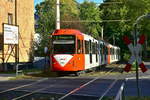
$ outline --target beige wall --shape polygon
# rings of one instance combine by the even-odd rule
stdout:
[[[33,51],[32,50],[32,42],[34,34],[34,0],[17,0],[17,25],[19,25],[20,38],[19,41],[19,61],[22,62],[29,62],[33,61],[30,59],[32,58],[31,56]],[[15,0],[12,1],[14,2],[11,2],[7,0],[0,0],[0,34],[2,34],[2,23],[8,23],[8,13],[12,13],[13,15],[13,24],[15,24]],[[14,55],[12,52],[12,56],[9,58],[8,62],[15,62],[15,60],[13,56]],[[8,46],[5,46],[5,54],[6,54],[8,50]],[[8,52],[8,55],[5,55],[5,59],[7,59],[10,52]],[[1,64],[1,59],[0,62]]]

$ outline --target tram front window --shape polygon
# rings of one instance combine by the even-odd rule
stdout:
[[[57,36],[53,36],[53,54],[74,54],[75,52],[75,36],[69,35],[59,35]]]

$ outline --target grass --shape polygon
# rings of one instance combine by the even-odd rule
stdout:
[[[23,73],[36,72],[41,72],[41,70],[39,69],[25,69],[24,71],[23,69]],[[17,72],[14,70],[12,71],[10,71],[0,72],[0,74],[15,74]]]
[[[36,77],[57,77],[57,73],[56,72],[46,71],[48,72],[40,71],[42,72],[38,73],[29,74],[29,76]]]
[[[21,74],[16,77],[10,79],[10,80],[14,80],[27,79],[36,79],[44,77],[57,77],[57,74],[55,72],[51,72],[49,71],[45,72],[41,70],[31,69],[32,70],[28,70],[24,71],[24,73],[22,76]]]
[[[24,75],[25,74],[30,73],[32,72],[33,73],[41,73],[43,71],[40,69],[25,69],[27,70],[23,70]]]
[[[140,97],[136,97],[132,96],[134,97],[130,96],[128,97],[126,97],[122,100],[150,100],[150,96]],[[112,97],[104,97],[103,100],[114,100],[114,98]]]
[[[0,74],[15,74],[17,72],[15,71],[8,71],[4,72],[0,72]]]
[[[18,75],[18,76],[10,78],[8,79],[11,80],[15,80],[28,79],[36,79],[38,78],[26,75]]]
[[[57,73],[55,72],[51,72],[50,70],[45,72],[43,70],[35,69],[26,69],[28,70],[23,70],[23,75],[19,75],[19,76],[12,78],[14,79],[10,78],[13,80],[24,79],[30,79],[45,77],[58,77]],[[103,76],[107,72],[115,68],[117,68],[112,72],[108,74],[111,75],[117,75],[121,74],[125,65],[119,66],[121,64],[110,64],[112,65],[108,65],[104,67],[101,66],[100,70],[95,72],[93,71],[94,72],[90,72],[83,74],[82,74],[78,77],[96,77]],[[4,74],[15,74],[15,71],[11,71],[13,72],[1,72],[0,75],[1,73]],[[133,71],[131,71],[128,73],[124,72],[123,74],[135,73],[134,69]],[[68,77],[67,75],[63,77]],[[70,78],[70,75],[69,76]]]
[[[144,97],[125,97],[125,100],[150,100],[150,96],[146,96]]]
[[[27,75],[30,73],[39,73],[39,74],[43,73],[43,71],[39,69],[25,69],[27,70],[23,70],[23,73],[19,73],[19,75],[18,76],[14,76],[15,73],[16,75],[16,71],[10,71],[4,72],[0,72],[0,74],[9,74],[13,74],[13,77],[9,78],[9,80],[14,80],[27,79],[34,79],[39,78],[31,75]],[[11,76],[12,75],[10,75],[10,76]]]
[[[43,70],[39,69],[26,69],[22,71],[24,72],[23,73],[19,73],[19,75],[15,77],[14,74],[15,76],[16,72],[15,70],[13,71],[0,72],[0,74],[10,74],[10,77],[12,73],[12,77],[8,79],[13,80],[27,79],[35,79],[41,77],[57,77],[57,74],[54,72],[49,72],[51,71],[44,72]]]
[[[114,68],[115,66],[116,68],[117,69],[113,72],[109,74],[112,75],[116,75],[121,73],[122,68],[119,68],[118,70],[118,64],[112,64],[105,67],[103,67],[98,71],[94,72],[93,70],[93,72],[89,72],[84,74],[82,74],[78,77],[93,77],[102,76],[107,72]],[[46,71],[48,72],[43,72],[41,71],[40,73],[36,73],[30,74],[30,76],[35,77],[58,77],[57,73],[56,72]],[[65,76],[63,77],[67,77],[69,76]]]

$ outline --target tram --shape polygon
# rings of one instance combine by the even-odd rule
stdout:
[[[64,72],[75,73],[76,73],[87,70],[100,67],[101,65],[110,64],[119,61],[120,57],[120,48],[116,46],[114,46],[101,40],[98,40],[89,35],[82,33],[78,30],[72,29],[59,29],[61,30],[56,30],[52,35],[52,51],[50,55],[52,71],[60,73]]]

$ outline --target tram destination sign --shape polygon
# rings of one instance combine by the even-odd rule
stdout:
[[[3,26],[4,30],[3,28],[4,32],[4,44],[18,44],[18,39],[19,27],[17,26],[5,24]]]

